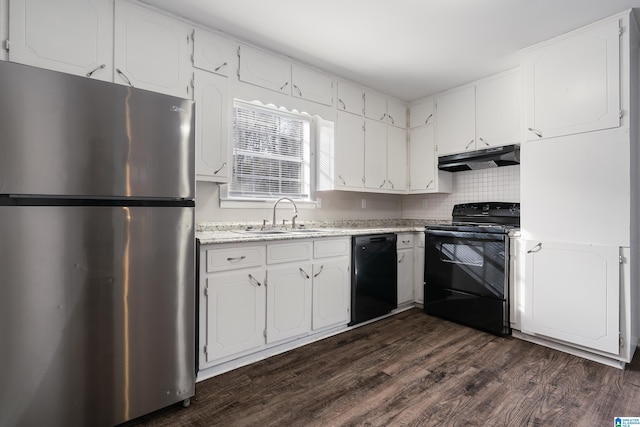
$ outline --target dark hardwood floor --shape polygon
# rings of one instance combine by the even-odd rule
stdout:
[[[640,361],[638,356],[623,371],[510,337],[501,338],[428,316],[417,308],[227,373],[197,384],[196,397],[189,408],[173,406],[130,422],[127,426],[446,426],[612,426],[614,416],[640,416]]]

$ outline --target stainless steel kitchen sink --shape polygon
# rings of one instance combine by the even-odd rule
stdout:
[[[278,229],[256,230],[234,230],[232,231],[241,234],[260,235],[277,235],[296,234],[315,233],[319,233],[325,231],[320,229],[307,229],[302,228],[298,229]]]

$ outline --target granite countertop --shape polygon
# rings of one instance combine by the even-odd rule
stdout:
[[[249,229],[260,230],[261,223],[199,223],[196,228],[196,236],[202,244],[257,242],[296,239],[328,237],[344,237],[356,235],[410,232],[419,232],[424,230],[425,225],[448,223],[444,220],[433,220],[426,219],[422,220],[360,220],[338,221],[321,221],[305,222],[301,224],[301,228],[315,231],[303,232],[290,232],[274,234],[251,234],[243,231]]]

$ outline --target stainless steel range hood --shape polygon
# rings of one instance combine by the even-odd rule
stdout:
[[[506,146],[495,147],[474,151],[438,157],[438,169],[445,171],[454,172],[504,166],[516,165],[520,164],[520,149],[519,145],[510,145]]]

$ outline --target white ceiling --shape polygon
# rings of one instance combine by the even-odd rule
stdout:
[[[279,52],[342,77],[407,101],[411,101],[518,65],[518,50],[632,7],[640,7],[640,0],[232,0],[141,0],[147,3],[262,47]]]

